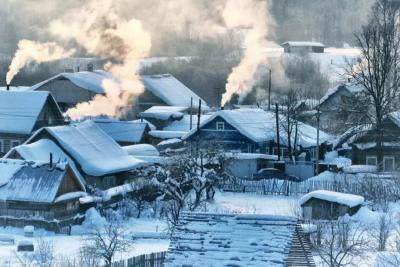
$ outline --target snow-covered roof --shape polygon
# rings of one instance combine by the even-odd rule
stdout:
[[[165,131],[157,130],[153,130],[149,132],[149,135],[155,138],[163,139],[180,138],[186,134],[187,134],[187,132],[177,131]]]
[[[176,119],[181,119],[184,115],[183,111],[184,113],[188,108],[189,107],[171,106],[154,106],[150,108],[140,113],[139,112],[139,117],[142,118],[152,118],[161,120]]]
[[[0,159],[0,187],[8,183],[8,181],[12,178],[14,174],[20,170],[23,166],[27,165],[27,162],[19,160],[12,160]]]
[[[398,126],[396,127],[400,127],[400,111],[393,111],[395,112],[391,112],[388,116],[390,120]]]
[[[213,120],[217,117],[221,117],[223,119],[242,134],[251,140],[257,143],[276,140],[276,117],[275,113],[265,111],[261,109],[252,109],[242,108],[244,109],[226,110],[222,110],[218,111],[201,123],[200,128]],[[306,147],[312,147],[316,145],[317,129],[309,125],[299,122],[298,125],[298,137],[297,144]],[[324,143],[332,138],[331,136],[320,130],[320,144]],[[281,144],[287,144],[287,135],[284,130],[280,127],[280,140]],[[197,129],[195,128],[181,138],[186,139],[196,133]],[[280,116],[280,121],[283,121],[284,116]],[[295,139],[293,135],[291,139]]]
[[[196,213],[182,212],[179,223],[175,229],[172,236],[170,247],[167,253],[164,264],[166,267],[173,266],[267,266],[271,267],[280,266],[285,266],[296,227],[296,219],[289,217],[261,215],[244,215],[201,213]]]
[[[32,132],[38,117],[44,106],[49,95],[49,92],[16,91],[0,91],[0,132],[7,133],[29,134]]]
[[[270,160],[274,160],[274,161],[278,160],[278,156],[274,155],[263,154],[255,153],[235,153],[229,152],[224,154],[226,157],[235,159],[246,160],[261,159]]]
[[[77,86],[93,92],[100,94],[104,94],[105,92],[103,81],[110,79],[118,82],[118,79],[110,73],[102,70],[94,70],[95,71],[68,72],[64,72],[56,75],[46,80],[32,86],[29,90],[35,90],[48,83],[54,80],[66,79],[70,81]]]
[[[321,105],[330,98],[334,95],[341,90],[345,90],[347,91],[351,94],[355,94],[363,91],[364,90],[365,90],[363,86],[359,85],[346,83],[347,84],[341,84],[331,88],[329,88],[325,95],[321,98],[319,102],[320,102],[319,105]]]
[[[48,163],[44,164],[44,163],[39,164],[32,162],[28,164],[23,164],[23,167],[12,175],[6,185],[0,188],[0,200],[25,201],[47,203],[52,203],[55,199],[65,175],[66,169],[64,165],[62,168],[56,165],[51,168]],[[14,164],[15,160],[5,160],[11,164]],[[85,187],[80,187],[83,192]],[[23,163],[27,161],[19,161]]]
[[[291,46],[304,47],[325,47],[325,45],[319,42],[315,42],[299,41],[288,41],[283,43],[282,42],[282,46],[287,45]]]
[[[376,173],[377,171],[377,167],[372,165],[350,165],[352,166],[347,166],[343,168],[343,171],[346,173],[350,173],[354,174],[361,173]]]
[[[40,161],[45,162],[49,161],[50,153],[52,153],[54,162],[68,162],[73,172],[74,172],[82,186],[86,185],[83,177],[76,167],[75,163],[66,153],[52,141],[48,139],[42,139],[35,142],[28,144],[23,144],[19,146],[15,147],[6,154],[4,158],[8,158],[16,151],[19,156],[25,160]]]
[[[302,205],[309,201],[309,200],[313,198],[337,203],[343,205],[350,207],[350,208],[355,207],[364,203],[364,197],[357,195],[342,193],[332,191],[324,190],[317,190],[304,195],[299,201],[300,205]]]
[[[371,124],[368,124],[364,125],[357,125],[350,128],[336,139],[334,142],[334,149],[336,149],[340,148],[343,144],[348,143],[346,144],[351,144],[357,140],[358,139],[364,136],[372,129],[372,125]]]
[[[134,121],[130,121],[108,120],[95,120],[96,125],[99,127],[117,142],[126,142],[137,143],[141,142],[144,134],[148,125],[146,122]]]
[[[191,90],[173,76],[170,74],[161,74],[159,75],[145,75],[141,76],[143,82],[145,86],[146,90],[148,90],[167,104],[171,106],[176,106],[191,107],[191,98],[193,98],[193,109],[198,107],[199,99],[202,103],[202,109],[204,110],[208,109],[207,103]]]
[[[121,147],[126,151],[131,155],[134,156],[159,156],[160,154],[158,150],[153,146],[149,144],[136,144],[138,145],[125,146]]]
[[[163,130],[168,131],[182,131],[189,132],[190,130],[190,115],[185,115],[182,119],[175,121],[174,121],[165,127],[164,126]],[[198,116],[196,115],[192,115],[192,129],[197,127]],[[200,122],[202,122],[208,119],[211,115],[209,114],[202,114],[200,118]]]
[[[131,156],[124,150],[109,136],[91,121],[84,121],[86,122],[66,126],[48,127],[43,128],[39,131],[27,141],[28,143],[43,131],[47,131],[60,145],[62,149],[68,152],[71,156],[81,167],[83,171],[87,174],[95,176],[101,176],[109,174],[131,170],[146,165],[146,163]]]

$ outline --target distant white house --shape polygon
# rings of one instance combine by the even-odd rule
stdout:
[[[285,54],[286,53],[300,53],[305,52],[320,53],[324,53],[325,45],[319,42],[305,42],[291,41],[287,41],[281,45],[284,49]]]

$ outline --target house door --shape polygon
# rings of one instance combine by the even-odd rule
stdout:
[[[394,170],[394,157],[384,157],[383,161],[384,165],[384,171],[387,172],[393,172]]]
[[[303,207],[303,219],[307,220],[311,220],[312,218],[312,207]]]

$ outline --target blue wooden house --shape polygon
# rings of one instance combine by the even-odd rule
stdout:
[[[229,110],[221,110],[216,112],[207,119],[201,122],[199,132],[195,127],[187,134],[183,138],[186,142],[205,141],[211,141],[221,146],[224,150],[248,153],[263,153],[272,155],[277,154],[276,133],[276,118],[274,112],[268,112],[258,108],[253,109],[249,108]],[[316,145],[316,140],[317,130],[309,125],[299,122],[299,129],[296,143],[304,150],[313,150]],[[280,129],[280,142],[282,155],[286,155],[287,133],[282,129]],[[325,142],[331,137],[320,130],[320,144]],[[295,143],[292,136],[292,144]]]

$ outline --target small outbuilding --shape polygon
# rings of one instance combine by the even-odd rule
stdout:
[[[315,53],[324,53],[325,45],[319,42],[305,42],[291,41],[287,41],[281,45],[284,49],[285,54],[286,53],[300,53],[304,52]]]
[[[304,195],[300,200],[300,204],[302,208],[303,218],[306,220],[334,220],[339,219],[337,218],[346,214],[353,215],[359,210],[364,202],[364,197],[356,195],[325,190],[317,190]]]

